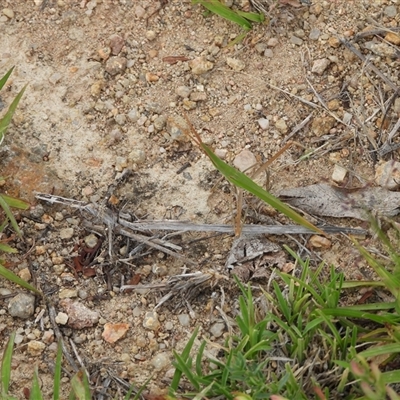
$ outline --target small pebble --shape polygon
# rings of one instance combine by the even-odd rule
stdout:
[[[222,336],[224,332],[225,328],[225,323],[221,322],[215,322],[210,328],[210,333],[216,338],[218,338]]]
[[[97,244],[99,239],[98,238],[95,234],[92,233],[84,237],[84,241],[87,247],[92,248],[94,248]]]
[[[154,311],[152,311],[146,313],[143,320],[143,327],[147,329],[155,331],[156,329],[157,331],[160,325],[158,318],[158,314]]]
[[[393,18],[397,15],[397,9],[395,5],[392,5],[385,7],[383,13],[387,16]],[[4,13],[4,10],[3,11]]]
[[[27,350],[30,355],[36,357],[42,354],[46,346],[43,342],[33,340],[27,343]]]
[[[308,245],[309,243],[309,246],[314,248],[317,249],[329,249],[331,246],[331,241],[325,237],[317,235],[313,235],[309,240]]]
[[[288,131],[288,127],[284,119],[278,119],[275,124],[276,129],[277,129],[282,133],[286,133]]]
[[[189,87],[185,86],[179,86],[175,89],[175,93],[179,96],[183,98],[188,98],[191,92],[191,89]]]
[[[127,66],[127,59],[124,57],[113,56],[115,57],[110,57],[107,61],[105,67],[106,73],[107,71],[110,75],[114,76],[118,74],[122,74],[125,70]]]
[[[57,324],[66,325],[68,321],[68,315],[66,313],[60,312],[59,312],[55,318],[55,320]]]
[[[320,38],[321,31],[317,28],[312,28],[309,35],[309,39],[314,41],[318,40],[319,36]]]
[[[31,317],[34,313],[35,297],[28,293],[19,293],[9,301],[8,308],[9,314],[13,317],[17,317],[23,319],[27,319]]]
[[[339,184],[344,182],[347,174],[347,170],[341,166],[337,164],[336,164],[334,168],[334,170],[332,174],[332,180],[335,182]]]
[[[203,57],[197,57],[189,62],[189,66],[191,69],[192,73],[196,75],[200,75],[205,73],[213,69],[214,65],[213,63],[207,60]]]
[[[74,229],[72,228],[64,228],[60,230],[59,234],[61,239],[63,239],[67,240],[72,238],[74,234]]]
[[[322,58],[324,59],[318,59],[314,61],[312,68],[312,72],[317,75],[322,75],[323,73],[329,65],[330,64],[330,60],[326,58]]]
[[[163,353],[156,354],[151,361],[151,363],[154,367],[158,371],[163,369],[170,365],[169,353],[167,353],[163,352]]]
[[[257,119],[259,120],[257,121],[259,125],[262,130],[267,130],[269,126],[269,120],[265,118],[259,118],[261,119]]]
[[[178,317],[179,322],[181,325],[182,326],[186,327],[190,326],[190,318],[189,314],[185,314],[187,313],[183,314],[179,314]]]
[[[392,190],[398,189],[400,185],[400,162],[393,160],[389,160],[391,161],[384,162],[376,167],[375,180],[376,184],[387,189]]]
[[[241,151],[235,158],[233,162],[234,166],[242,172],[243,172],[254,166],[257,162],[257,160],[253,153],[249,150],[245,149],[246,150]]]
[[[240,60],[235,58],[227,57],[226,61],[227,65],[235,71],[241,71],[245,68],[245,64],[244,62]]]
[[[150,41],[153,41],[156,37],[156,32],[152,30],[150,30],[145,33],[146,38]]]
[[[4,8],[2,11],[2,12],[7,18],[12,19],[13,19],[15,15],[14,12],[11,8]]]
[[[276,38],[270,38],[267,43],[267,46],[270,47],[275,47],[278,43],[278,39]]]
[[[291,43],[296,45],[299,46],[303,44],[303,40],[300,38],[296,36],[292,35],[290,39],[290,41]]]

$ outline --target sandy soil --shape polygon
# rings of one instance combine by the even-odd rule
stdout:
[[[79,329],[58,323],[64,338],[73,341],[98,391],[108,377],[119,377],[140,386],[153,374],[149,389],[154,393],[163,392],[173,374],[171,349],[181,350],[197,325],[202,335],[221,342],[226,334],[222,317],[215,308],[225,296],[225,312],[233,318],[237,310],[237,290],[224,266],[233,240],[229,235],[211,239],[205,234],[182,234],[170,240],[182,248],[179,253],[197,264],[193,265],[148,247],[139,250],[140,257],[126,262],[121,261],[136,245],[134,240],[115,234],[110,251],[107,228],[98,221],[88,227],[89,216],[65,205],[52,205],[34,198],[34,193],[40,192],[93,203],[143,219],[176,219],[198,223],[233,223],[235,192],[227,183],[221,183],[211,163],[184,133],[189,131],[185,115],[203,139],[227,162],[242,165],[235,157],[244,154],[262,164],[272,156],[291,138],[305,147],[293,146],[271,165],[268,176],[269,187],[274,193],[284,188],[331,181],[336,164],[349,171],[339,186],[358,187],[373,183],[377,163],[398,158],[397,150],[379,158],[373,150],[382,146],[398,118],[400,102],[387,102],[395,90],[341,43],[338,38],[348,39],[395,85],[399,85],[397,38],[386,38],[382,30],[396,30],[399,22],[398,1],[372,0],[313,1],[311,6],[278,5],[272,9],[268,24],[256,25],[240,44],[227,46],[242,31],[217,16],[204,17],[202,9],[184,0],[155,1],[147,0],[36,1],[2,0],[0,10],[0,75],[15,64],[16,68],[6,89],[1,94],[0,104],[8,104],[25,83],[29,84],[0,152],[1,175],[8,177],[3,192],[29,200],[32,210],[19,218],[25,241],[17,243],[20,255],[6,259],[10,268],[40,286],[54,301],[56,312],[69,312],[65,300],[78,301],[99,315],[93,326]],[[0,349],[12,331],[19,333],[14,362],[12,393],[22,399],[24,387],[30,387],[33,363],[38,366],[46,399],[51,395],[51,363],[55,355],[54,330],[44,305],[37,299],[33,313],[26,319],[15,318],[8,313],[9,300],[21,290],[0,281]],[[345,237],[335,235],[320,250],[310,245],[308,236],[297,237],[297,243],[284,237],[268,237],[278,245],[288,243],[304,255],[304,244],[316,261],[321,258],[345,272],[348,279],[370,278],[371,274]],[[185,271],[212,273],[206,288],[191,299],[189,305],[174,298],[157,309],[157,316],[152,315],[164,292],[120,292],[121,285],[136,279],[145,284],[160,282]],[[289,222],[246,195],[244,208],[248,223]],[[105,241],[88,269],[77,273],[75,259],[95,231],[95,243],[104,235]],[[107,323],[128,325],[124,338],[110,344],[102,335]],[[359,220],[327,219],[329,223],[365,228]],[[107,393],[122,397],[119,384],[112,380]],[[368,28],[380,29],[379,35],[354,36]],[[292,136],[291,131],[310,115],[309,122]],[[300,162],[299,157],[312,149],[314,153]],[[250,9],[244,0],[238,7]],[[68,388],[67,372],[62,380]]]

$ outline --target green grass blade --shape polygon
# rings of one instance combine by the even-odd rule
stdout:
[[[226,179],[234,185],[249,192],[265,202],[278,211],[285,215],[293,221],[313,231],[323,234],[322,230],[318,228],[288,206],[276,197],[262,188],[246,175],[228,164],[215,155],[209,147],[203,143],[199,144],[217,169],[224,175]]]
[[[0,252],[11,253],[17,253],[18,251],[14,248],[4,243],[0,242]]]
[[[16,333],[14,331],[10,336],[6,347],[4,351],[3,358],[1,362],[1,375],[0,390],[1,388],[0,394],[6,395],[8,393],[10,380],[11,376],[11,366],[13,350]]]
[[[251,30],[252,26],[250,22],[245,18],[242,17],[237,13],[217,0],[192,0],[192,4],[200,4],[211,12],[216,14],[227,20],[235,23],[240,26],[246,30]]]
[[[138,399],[142,398],[141,395],[146,388],[149,382],[153,379],[153,375],[151,375],[144,383],[140,388],[136,394],[134,398],[134,400],[138,400]],[[134,384],[132,384],[129,389],[125,397],[124,396],[124,400],[129,400],[133,391],[135,387]]]
[[[260,23],[264,22],[265,18],[265,15],[262,13],[245,12],[238,10],[237,9],[236,13],[247,20],[258,23]]]
[[[176,369],[171,383],[169,389],[168,393],[170,396],[174,396],[178,389],[179,383],[181,379],[182,374],[182,370]],[[194,342],[194,341],[198,333],[198,328],[196,328],[181,354],[180,357],[186,362],[190,355],[190,352],[193,346]]]
[[[85,372],[82,370],[80,370],[72,377],[71,382],[72,389],[74,394],[77,399],[78,400],[90,400],[92,399],[89,382]]]
[[[53,400],[59,400],[60,398],[60,393],[61,375],[62,353],[63,355],[61,342],[58,342],[58,347],[56,359],[54,376],[53,389]]]
[[[21,236],[21,232],[20,231],[17,223],[9,206],[7,201],[4,197],[4,195],[0,194],[0,206],[3,210],[5,212],[6,216],[9,220],[16,233],[20,236]]]
[[[12,117],[25,90],[27,86],[25,85],[21,91],[20,91],[11,104],[8,110],[4,116],[0,121],[0,146],[4,138],[4,134],[5,134],[8,128],[11,121]]]
[[[15,67],[13,66],[0,80],[0,90],[1,90],[7,81],[8,79]]]
[[[0,276],[1,276],[10,281],[33,292],[41,296],[43,296],[43,294],[37,289],[33,286],[28,283],[0,264]]]
[[[26,202],[20,199],[8,196],[4,194],[1,194],[1,195],[3,199],[8,205],[8,206],[19,209],[26,210],[29,208],[29,203]]]
[[[389,313],[382,315],[374,314],[366,312],[344,308],[334,309],[326,309],[321,310],[325,315],[329,315],[341,318],[352,318],[370,320],[378,323],[383,325],[387,323],[391,324],[400,323],[400,316],[395,314]]]
[[[197,377],[193,374],[191,370],[188,366],[185,360],[175,352],[174,351],[175,362],[173,363],[176,367],[178,369],[182,372],[195,388],[197,392],[198,391],[200,390],[200,386],[198,382]]]
[[[34,373],[31,390],[30,393],[30,400],[43,400],[42,394],[40,388],[39,380],[38,377],[38,373],[37,368],[35,368]]]
[[[359,353],[357,355],[363,358],[376,357],[381,355],[397,353],[400,353],[400,344],[398,343],[390,343],[392,344],[383,345],[370,348]]]

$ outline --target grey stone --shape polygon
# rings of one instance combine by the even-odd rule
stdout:
[[[225,329],[225,323],[221,322],[215,322],[210,328],[210,333],[216,338],[218,338],[222,336]]]
[[[186,327],[190,326],[190,318],[189,314],[183,313],[185,314],[179,314],[178,317],[179,322],[182,326]]]
[[[255,165],[257,162],[256,158],[252,152],[246,149],[242,151],[235,157],[235,158],[233,162],[234,166],[237,168],[242,172]]]
[[[33,295],[26,293],[20,293],[11,299],[8,305],[8,311],[11,316],[16,317],[23,319],[27,319],[34,314],[34,310],[35,298]]]

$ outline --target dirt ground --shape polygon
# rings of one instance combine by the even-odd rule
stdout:
[[[384,154],[378,152],[400,115],[400,104],[394,95],[399,84],[399,38],[395,33],[399,25],[399,0],[313,0],[311,5],[271,4],[259,1],[270,11],[269,23],[255,25],[242,42],[228,46],[241,32],[239,28],[185,0],[81,0],[2,0],[0,10],[0,75],[16,66],[7,88],[1,93],[0,108],[8,105],[25,83],[29,84],[0,151],[1,175],[7,177],[3,192],[29,200],[32,209],[19,218],[24,240],[15,242],[20,254],[6,259],[8,267],[41,288],[54,302],[57,324],[72,355],[71,341],[88,371],[96,391],[122,398],[123,387],[116,377],[139,386],[152,376],[149,391],[162,394],[172,378],[172,350],[181,350],[197,325],[201,336],[222,344],[227,329],[218,305],[233,319],[238,310],[237,291],[225,266],[234,237],[207,233],[184,233],[159,239],[171,242],[184,260],[145,245],[137,250],[138,238],[111,234],[104,223],[92,219],[84,211],[35,199],[34,194],[39,192],[90,203],[143,220],[178,220],[201,224],[234,223],[235,193],[227,183],[221,182],[211,163],[184,133],[188,130],[186,116],[208,146],[227,162],[242,167],[253,160],[263,163],[279,151],[291,139],[304,147],[293,146],[269,168],[268,185],[274,194],[283,189],[331,181],[337,164],[348,172],[336,185],[351,188],[373,184],[378,163],[398,158],[397,150]],[[52,396],[52,367],[56,346],[54,327],[43,303],[38,298],[31,313],[22,319],[9,314],[9,303],[21,290],[2,280],[0,284],[0,351],[12,331],[18,332],[12,372],[12,393],[21,399],[32,378],[32,365],[38,366],[45,398]],[[295,236],[297,242],[280,235],[268,238],[277,245],[288,244],[305,256],[304,245],[315,261],[322,259],[344,271],[348,279],[371,279],[371,274],[345,236],[333,235],[317,249],[306,236]],[[175,296],[153,311],[166,291],[120,291],[124,283],[163,284],[176,274],[197,272],[211,273],[205,287],[185,297]],[[289,223],[286,219],[266,209],[249,196],[245,196],[244,207],[247,223]],[[366,228],[364,221],[325,218],[331,224]],[[84,317],[72,323],[71,303],[85,305]],[[364,62],[340,41],[346,39],[369,61]],[[72,367],[65,361],[64,383],[66,387]],[[249,11],[251,4],[241,0],[236,6]],[[376,66],[386,80],[368,67],[369,62]],[[308,117],[307,122],[295,134],[292,130]],[[123,337],[113,342],[111,336],[123,331]],[[373,34],[361,34],[367,29],[375,29]],[[313,150],[308,157],[298,158]]]

